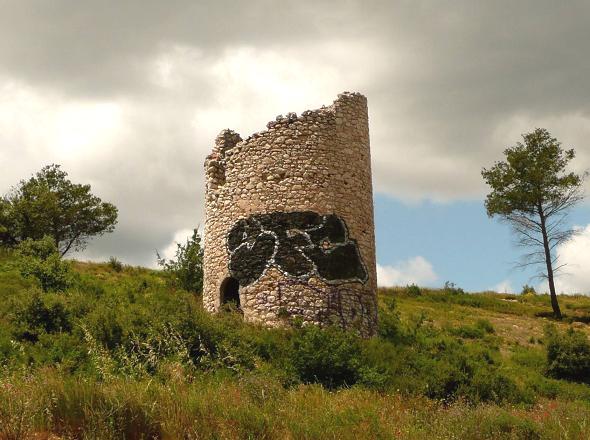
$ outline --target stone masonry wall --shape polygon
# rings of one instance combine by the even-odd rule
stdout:
[[[357,327],[364,335],[373,334],[376,326],[376,277],[373,208],[367,107],[366,98],[360,94],[345,92],[330,106],[298,115],[290,113],[266,124],[268,129],[242,140],[238,134],[230,130],[223,130],[216,139],[213,151],[206,159],[206,213],[204,247],[204,307],[213,313],[221,308],[230,276],[239,288],[240,306],[246,320],[272,326],[282,325],[297,317],[304,322],[322,325],[337,324],[345,328]]]

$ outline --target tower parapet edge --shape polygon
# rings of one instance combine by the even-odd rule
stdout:
[[[242,140],[238,134],[230,130],[223,130],[215,141],[215,147],[205,162],[206,178],[204,260],[204,307],[214,313],[229,301],[238,302],[246,320],[272,326],[284,325],[296,317],[306,323],[321,325],[339,325],[344,328],[356,328],[364,335],[374,334],[377,319],[375,245],[367,100],[362,94],[345,92],[339,95],[331,106],[305,111],[299,117],[293,112],[267,123],[267,129]]]

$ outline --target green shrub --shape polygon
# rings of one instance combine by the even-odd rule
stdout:
[[[331,327],[324,329],[310,325],[295,332],[292,345],[292,357],[291,361],[301,381],[305,383],[319,383],[326,387],[331,389],[343,386],[350,386],[362,380],[367,366],[361,351],[361,339],[353,333],[336,327]]]
[[[108,261],[108,266],[116,272],[121,272],[123,269],[123,264],[115,257],[111,256]]]
[[[450,329],[450,333],[457,336],[468,339],[481,339],[487,334],[491,334],[495,332],[493,325],[487,320],[483,319],[479,319],[474,325],[462,325],[458,327]]]
[[[495,329],[490,321],[486,319],[481,319],[481,318],[477,320],[475,325],[476,327],[481,329],[486,333],[490,334],[494,334],[495,333]]]
[[[166,260],[157,253],[157,260],[158,264],[169,277],[173,284],[178,287],[191,292],[201,293],[203,285],[203,250],[201,244],[201,238],[198,233],[198,229],[195,229],[191,237],[187,239],[185,245],[177,243],[177,247],[175,259]]]
[[[22,340],[37,341],[41,333],[68,332],[72,330],[72,322],[71,315],[67,309],[63,297],[50,293],[41,293],[34,289],[25,300],[20,309],[15,310],[15,315],[14,320],[17,325],[16,330],[17,336]]]
[[[399,315],[395,309],[396,303],[395,298],[390,295],[383,298],[383,304],[379,308],[378,331],[379,336],[387,340],[393,341],[398,340],[401,334],[400,326],[401,326]]]
[[[485,335],[485,331],[479,327],[468,325],[463,325],[450,329],[450,333],[456,336],[467,339],[482,339]]]
[[[421,289],[415,284],[411,284],[406,287],[406,291],[408,295],[413,296],[420,296],[422,293]]]
[[[463,294],[465,293],[463,289],[459,287],[454,283],[447,280],[444,284],[443,291],[444,293],[454,295]]]
[[[570,328],[564,333],[559,332],[554,325],[549,325],[545,327],[545,336],[547,355],[547,365],[546,374],[551,377],[576,381],[590,383],[590,343],[586,334],[580,331]]]
[[[470,383],[478,366],[483,368],[487,366],[479,354],[470,352],[467,347],[454,339],[443,335],[426,335],[420,331],[418,342],[418,352],[408,359],[412,373],[406,372],[405,374],[413,378],[422,388],[419,392],[436,399],[448,401],[453,400],[460,396]]]
[[[507,403],[518,403],[522,402],[531,403],[532,397],[525,394],[510,377],[496,370],[490,368],[478,370],[467,384],[460,390],[460,394],[464,396],[474,403],[482,402]]]
[[[53,239],[49,236],[45,236],[42,240],[34,240],[28,239],[20,243],[17,247],[15,255],[17,259],[17,265],[22,276],[26,278],[32,277],[37,280],[44,291],[62,291],[68,288],[73,282],[73,276],[70,263],[62,260]]]
[[[521,294],[524,295],[536,295],[537,293],[534,287],[527,284],[525,284],[522,289]]]
[[[512,439],[537,440],[554,437],[548,436],[537,425],[534,421],[511,413],[505,410],[501,412],[496,411],[496,413],[485,418],[477,417],[467,421],[469,428],[464,438],[483,439]]]

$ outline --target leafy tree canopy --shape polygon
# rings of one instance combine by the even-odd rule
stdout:
[[[53,238],[62,256],[71,250],[82,250],[90,238],[113,231],[117,222],[118,210],[114,205],[104,202],[98,197],[92,194],[90,185],[74,184],[67,177],[67,173],[61,170],[59,165],[52,164],[43,168],[28,180],[23,180],[6,195],[0,199],[0,244],[11,248],[28,239],[39,240],[48,235]]]
[[[548,216],[559,213],[581,198],[580,190],[583,180],[583,176],[572,172],[566,172],[567,165],[575,156],[574,149],[564,150],[559,142],[545,129],[539,128],[530,133],[523,135],[524,143],[519,142],[514,146],[505,150],[506,161],[495,162],[493,168],[483,170],[482,174],[486,182],[492,189],[486,200],[486,208],[489,216],[499,215],[504,216],[521,213],[526,214],[538,214],[540,208]]]

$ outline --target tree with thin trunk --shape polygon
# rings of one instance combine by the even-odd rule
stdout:
[[[117,221],[118,211],[114,205],[104,202],[98,197],[92,194],[90,185],[76,184],[67,179],[67,173],[61,170],[59,165],[52,164],[43,168],[28,180],[23,180],[6,195],[0,198],[0,246],[13,247],[28,239],[39,240],[47,235],[53,238],[61,256],[72,250],[82,250],[90,238],[113,231]]]
[[[518,267],[539,266],[543,268],[537,275],[548,281],[553,313],[556,318],[562,318],[555,287],[555,275],[566,265],[558,262],[555,248],[571,239],[578,232],[567,225],[567,217],[571,208],[583,199],[583,182],[588,173],[578,174],[568,170],[568,165],[575,156],[574,149],[565,150],[557,140],[545,129],[537,128],[533,132],[522,135],[524,141],[504,150],[506,161],[498,161],[489,169],[482,169],[482,176],[491,189],[484,203],[489,217],[497,216],[511,225],[518,238],[518,245],[529,249]]]

